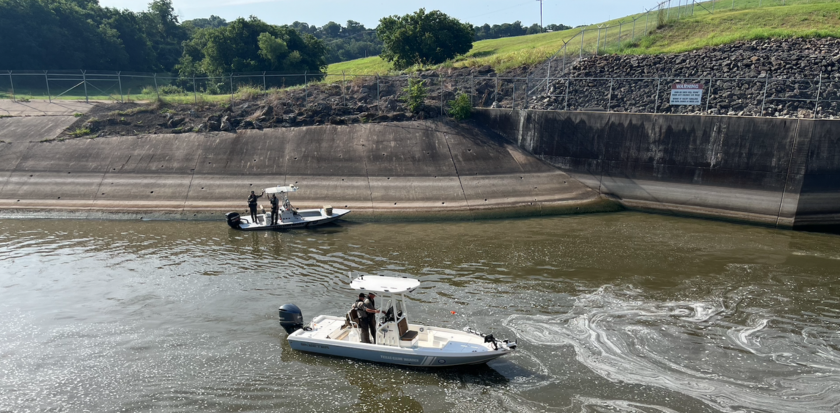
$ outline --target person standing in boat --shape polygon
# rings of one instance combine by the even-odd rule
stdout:
[[[376,345],[376,330],[377,326],[375,313],[376,314],[381,312],[375,308],[375,295],[373,292],[369,292],[367,298],[363,303],[364,308],[368,316],[367,319],[367,328],[371,337],[371,342]],[[368,335],[367,331],[363,334]]]
[[[368,294],[371,298],[365,299],[364,293],[360,293],[358,299],[354,305],[359,318],[360,338],[362,343],[369,343],[373,342],[375,345],[376,337],[375,333],[376,325],[375,314],[380,312],[373,307],[372,297],[376,297],[374,293]],[[373,341],[371,341],[371,334],[373,337]]]
[[[368,323],[368,314],[366,310],[364,305],[365,297],[365,293],[359,293],[357,300],[354,304],[353,307],[357,314],[359,322],[360,334],[360,339],[362,343],[370,343]]]
[[[254,191],[250,191],[252,192],[248,198],[248,204],[250,211],[251,218],[253,223],[257,223],[257,199],[262,197],[264,195],[264,191],[258,196],[256,196]]]
[[[277,194],[272,194],[272,197],[270,198],[271,208],[271,225],[277,225],[279,209],[279,200],[276,195]]]

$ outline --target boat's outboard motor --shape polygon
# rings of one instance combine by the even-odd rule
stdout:
[[[291,334],[300,329],[303,328],[303,318],[301,310],[295,304],[286,304],[280,307],[279,312],[280,325],[285,329],[288,334]]]
[[[230,212],[226,214],[225,215],[229,226],[234,229],[240,229],[240,222],[241,224],[240,214],[236,212]]]

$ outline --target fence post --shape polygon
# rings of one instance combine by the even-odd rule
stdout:
[[[709,105],[713,89],[714,76],[713,75],[710,79],[709,87],[709,91],[707,95],[706,113],[708,114],[709,109]]]
[[[194,94],[194,103],[197,104],[197,89],[196,84],[195,75],[193,75],[192,79]]]
[[[443,88],[442,75],[439,74],[439,78],[440,98],[440,107],[441,115],[443,118],[444,114],[444,105]]]
[[[712,0],[712,8],[711,13],[713,14],[715,10],[716,2],[718,0]]]
[[[598,56],[598,54],[600,43],[600,36],[601,28],[599,25],[598,30],[598,35],[596,43],[595,55]]]
[[[732,0],[732,4],[731,9],[734,10],[734,8],[735,0]]]
[[[617,44],[620,49],[621,46],[621,38],[623,23],[620,23],[619,28],[619,30]]]
[[[565,69],[567,50],[567,45],[569,43],[566,43],[565,45],[564,43],[563,54],[563,58],[562,73],[565,73]]]
[[[568,100],[570,85],[570,78],[567,78],[566,83],[565,99],[564,108],[565,111],[568,111]]]
[[[89,99],[88,94],[86,80],[86,71],[82,71],[83,77],[84,90],[85,92],[86,103],[89,103]]]
[[[607,112],[611,112],[611,97],[613,88],[614,80],[612,77],[611,79],[609,91],[608,98]]]
[[[768,89],[769,79],[769,74],[766,74],[765,82],[765,86],[763,94],[762,101],[761,110],[759,116],[763,116],[764,109],[765,105],[767,89]]]
[[[634,19],[633,22],[633,24],[631,36],[631,41],[635,39],[635,28],[637,19]]]
[[[49,71],[44,71],[46,87],[47,87],[48,97],[49,103],[51,103],[51,96],[49,86],[49,82],[47,72]]]
[[[496,73],[495,83],[494,100],[494,106],[497,106],[498,101],[499,85],[499,80],[498,73]]]
[[[15,102],[16,102],[16,100],[13,83],[12,76],[12,71],[8,71],[8,74],[10,79],[10,83],[12,94],[12,101]]]
[[[528,74],[526,74],[526,83],[525,94],[523,104],[523,109],[528,109],[528,103],[530,87],[530,79]]]
[[[822,76],[822,72],[820,72],[819,79],[819,83],[818,90],[815,101],[815,106],[814,113],[812,118],[817,120],[817,114],[821,90]]]
[[[263,73],[264,92],[267,91],[266,74],[265,70]]]
[[[473,96],[475,93],[474,76],[472,73],[470,76],[470,106],[473,107]]]
[[[157,83],[156,78],[156,74],[155,72],[153,77],[157,99],[160,100],[160,97]]]
[[[515,104],[516,86],[516,78],[513,78],[513,90],[512,105],[511,109],[515,110]]]
[[[649,34],[648,33],[649,14],[649,11],[647,11],[646,14],[645,32],[644,36],[645,35]]]
[[[582,29],[580,35],[581,33],[580,50],[580,58],[582,58],[582,52],[584,39],[585,29]]]
[[[545,81],[546,85],[546,93],[548,96],[549,92],[550,77],[551,65],[551,59],[549,59],[548,64],[548,68]]]
[[[121,103],[124,103],[124,99],[122,90],[121,79],[121,71],[119,71],[118,74],[118,82],[120,94],[120,97]]]
[[[658,78],[658,82],[656,94],[655,99],[654,115],[655,114],[658,112],[658,95],[660,90],[661,82],[661,78]]]
[[[604,40],[604,48],[606,48],[608,43],[608,32],[609,26],[607,26],[605,27]]]

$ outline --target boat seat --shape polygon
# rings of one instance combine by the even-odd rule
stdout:
[[[354,328],[359,328],[359,319],[358,314],[356,310],[350,309],[346,315],[346,324],[344,325]]]
[[[409,330],[407,321],[404,316],[398,323],[398,330],[401,341],[413,341],[418,338],[419,332],[417,331]]]

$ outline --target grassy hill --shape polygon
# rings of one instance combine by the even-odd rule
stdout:
[[[632,15],[581,28],[542,34],[478,41],[468,54],[442,65],[449,67],[470,67],[488,65],[501,72],[520,66],[540,63],[557,53],[567,41],[567,54],[579,53],[581,46],[580,32],[584,28],[583,47],[585,52],[594,52],[598,38],[598,24],[611,26],[610,30],[602,30],[599,51],[611,53],[640,54],[676,53],[743,40],[795,37],[840,37],[840,2],[835,0],[717,0],[696,4],[692,17],[690,6],[663,11]],[[392,72],[390,64],[377,57],[361,59],[333,64],[328,67],[328,73],[368,74],[386,74]],[[650,33],[644,36],[646,20]],[[620,42],[618,25],[622,24]],[[760,1],[763,7],[757,9]],[[632,26],[635,18],[635,32]]]

